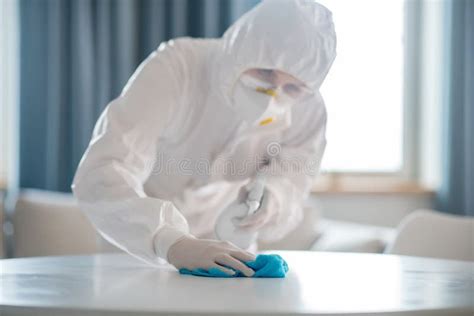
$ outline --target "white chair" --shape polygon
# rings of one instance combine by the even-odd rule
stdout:
[[[473,237],[474,229],[474,217],[452,215],[428,210],[419,210],[409,215],[402,221],[398,227],[398,232],[392,244],[387,247],[385,253],[403,255],[442,258],[446,259],[474,261]]]
[[[362,224],[337,220],[330,220],[324,219],[319,222],[318,226],[321,236],[315,242],[310,250],[316,251],[347,252],[382,253],[386,247],[394,238],[396,231],[394,228]]]
[[[22,191],[17,201],[13,218],[14,232],[14,257],[20,257],[85,254],[100,252],[97,242],[97,235],[93,227],[80,210],[71,194],[31,189]]]

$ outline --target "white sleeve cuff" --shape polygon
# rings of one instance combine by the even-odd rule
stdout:
[[[155,253],[157,254],[157,256],[167,261],[168,261],[167,256],[169,248],[176,242],[181,238],[190,234],[177,229],[169,225],[164,225],[159,228],[156,232],[153,240]]]

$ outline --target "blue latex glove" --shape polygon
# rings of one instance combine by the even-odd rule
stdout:
[[[287,263],[281,256],[274,254],[270,255],[258,255],[255,261],[246,262],[245,264],[249,267],[255,271],[253,278],[284,278],[289,269]],[[238,277],[245,277],[240,271],[236,271],[236,273],[232,276],[229,275],[216,268],[212,268],[208,270],[204,269],[187,270],[189,269],[181,269],[178,271],[182,274],[186,274],[198,276],[209,277],[223,277],[227,278]]]

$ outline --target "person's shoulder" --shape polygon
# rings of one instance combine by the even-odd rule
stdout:
[[[159,52],[189,53],[198,53],[203,51],[206,52],[211,51],[219,45],[221,41],[220,39],[212,38],[200,38],[182,37],[172,39],[161,43],[156,50]]]
[[[219,39],[206,39],[200,38],[180,37],[161,43],[155,51],[151,55],[153,60],[162,63],[175,70],[175,75],[186,74],[190,72],[197,73],[201,71],[207,67],[210,58],[218,48],[220,41]],[[179,79],[184,81],[184,78]]]

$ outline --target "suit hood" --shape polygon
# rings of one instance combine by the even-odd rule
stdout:
[[[312,90],[317,91],[325,78],[336,56],[336,36],[331,12],[323,6],[313,1],[305,0],[265,0],[237,20],[223,35],[217,54],[213,71],[214,80],[220,86],[225,98],[231,98],[235,84],[242,73],[247,69],[256,68],[276,69],[289,74],[303,82]]]

